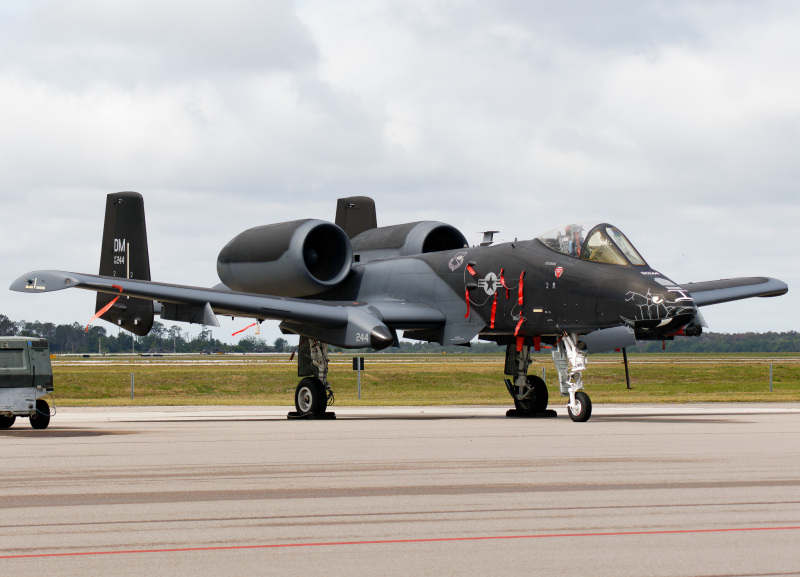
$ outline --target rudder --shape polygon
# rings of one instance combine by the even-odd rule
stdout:
[[[119,192],[107,195],[105,218],[99,270],[99,274],[103,276],[151,281],[147,240],[143,197],[135,192]],[[154,316],[153,301],[126,297],[118,300],[101,318],[140,336],[148,334],[153,324]],[[95,311],[99,311],[116,297],[98,292]]]

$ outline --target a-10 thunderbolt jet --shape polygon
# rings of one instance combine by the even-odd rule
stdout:
[[[378,228],[374,202],[365,196],[338,200],[335,224],[311,219],[254,227],[236,236],[220,252],[216,266],[222,283],[211,289],[150,281],[143,199],[135,192],[108,194],[99,275],[47,270],[27,273],[11,284],[11,290],[35,293],[77,288],[99,292],[95,315],[140,336],[149,333],[156,313],[163,319],[218,326],[216,315],[279,320],[282,332],[301,336],[295,404],[298,415],[323,417],[333,395],[328,378],[328,347],[385,349],[402,337],[448,345],[467,345],[476,337],[506,346],[505,381],[518,415],[543,415],[548,403],[548,390],[541,378],[528,374],[531,348],[551,347],[562,395],[569,396],[568,411],[573,421],[588,421],[592,407],[581,381],[588,354],[633,346],[637,340],[667,340],[679,335],[699,336],[705,323],[697,307],[746,298],[785,295],[789,287],[779,280],[761,277],[678,284],[650,267],[620,230],[610,224],[570,225],[527,240],[470,247],[463,234],[449,224],[427,221]]]

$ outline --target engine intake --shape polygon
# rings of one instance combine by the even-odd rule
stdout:
[[[331,223],[319,220],[309,219],[255,227],[242,232],[225,245],[219,255],[216,268],[220,279],[228,288],[238,291],[281,296],[302,297],[321,293],[340,284],[348,276],[353,260],[353,252],[350,240],[342,229]]]

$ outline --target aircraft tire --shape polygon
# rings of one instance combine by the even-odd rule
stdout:
[[[528,384],[533,388],[534,402],[534,408],[536,412],[541,412],[546,410],[548,404],[549,398],[548,390],[545,382],[540,377],[534,376],[527,376]]]
[[[0,429],[7,429],[11,427],[14,423],[16,419],[16,415],[13,415],[9,417],[0,417]]]
[[[548,392],[545,382],[540,378],[529,374],[526,378],[528,385],[532,389],[530,397],[520,400],[514,398],[515,409],[520,413],[526,415],[532,415],[546,410],[548,402]]]
[[[30,421],[32,428],[40,430],[46,429],[48,427],[50,420],[50,408],[47,402],[43,399],[38,399],[36,402],[36,413],[30,417]]]
[[[298,414],[303,415],[320,415],[325,413],[327,402],[327,393],[323,384],[318,378],[312,377],[305,377],[299,382],[295,392],[295,406]]]
[[[575,399],[578,406],[578,411],[574,413],[571,407],[568,406],[568,412],[572,421],[577,422],[585,422],[589,420],[592,410],[592,405],[589,397],[584,391],[578,391],[575,395]]]

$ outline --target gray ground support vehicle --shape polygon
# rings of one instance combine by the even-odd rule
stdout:
[[[49,404],[42,397],[53,392],[53,377],[47,340],[38,338],[21,336],[13,337],[0,337],[0,429],[7,429],[13,425],[17,416],[28,416],[34,429],[46,429],[51,417]]]

